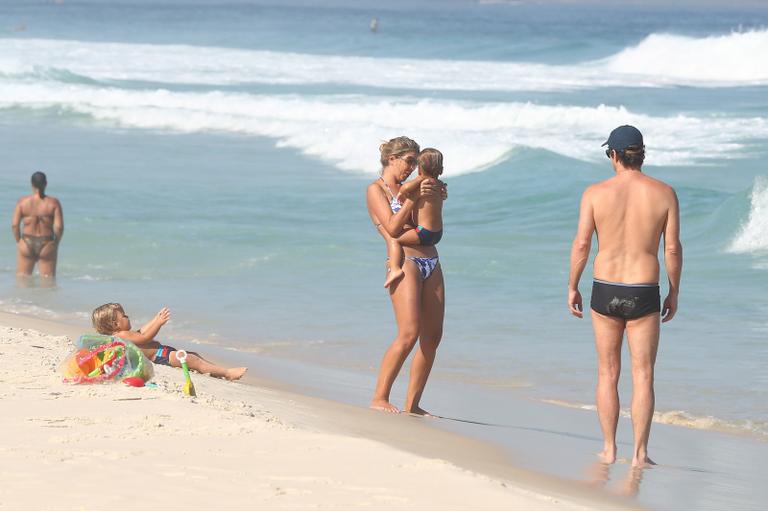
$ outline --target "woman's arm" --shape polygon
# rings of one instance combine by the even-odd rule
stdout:
[[[16,243],[20,242],[21,236],[21,231],[22,213],[21,208],[22,200],[19,200],[14,210],[12,221],[12,230]]]
[[[427,178],[421,181],[421,185],[419,189],[419,197],[436,196],[440,196],[443,200],[447,200],[448,196],[447,188],[447,184],[439,179],[431,178]]]
[[[57,243],[60,241],[63,235],[64,228],[63,213],[61,205],[59,201],[56,198],[55,201],[54,220],[53,222],[54,238]]]
[[[378,184],[373,183],[368,187],[367,194],[367,204],[369,213],[374,222],[381,226],[391,237],[397,237],[401,232],[405,224],[410,220],[412,211],[415,203],[410,199],[405,199],[399,212],[393,215],[385,193]]]

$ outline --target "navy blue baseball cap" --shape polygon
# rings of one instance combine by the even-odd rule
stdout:
[[[610,149],[622,151],[631,146],[638,146],[642,147],[644,145],[642,133],[635,127],[628,125],[624,125],[614,129],[610,134],[608,139],[602,146],[608,145]]]

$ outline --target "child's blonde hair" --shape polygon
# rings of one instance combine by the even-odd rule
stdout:
[[[426,148],[420,152],[418,156],[418,163],[420,171],[431,177],[436,178],[442,174],[443,170],[443,155],[439,150],[432,148]]]
[[[107,303],[96,308],[92,313],[92,323],[97,332],[106,335],[111,335],[116,331],[117,325],[117,313],[125,314],[124,310],[121,304],[117,303]]]

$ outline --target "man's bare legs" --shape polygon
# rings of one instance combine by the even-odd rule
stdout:
[[[419,336],[419,313],[421,289],[421,280],[419,270],[409,267],[402,279],[390,286],[390,293],[398,329],[398,335],[385,353],[382,360],[375,391],[370,407],[376,409],[396,413],[400,413],[398,409],[390,403],[390,394],[392,386],[405,360],[412,350]]]
[[[604,439],[603,449],[597,456],[605,463],[614,463],[616,458],[616,432],[620,409],[619,397],[617,388],[621,367],[621,349],[625,324],[624,320],[617,318],[604,316],[592,310],[592,318],[598,361],[598,382],[596,396],[598,415]]]
[[[648,456],[647,447],[655,405],[654,382],[654,369],[659,341],[660,318],[658,312],[636,319],[627,321],[626,328],[631,357],[633,388],[631,410],[634,438],[634,449],[632,467],[642,467],[655,464]]]
[[[420,400],[436,357],[436,352],[442,337],[443,321],[445,305],[445,292],[442,271],[439,264],[431,276],[423,283],[422,294],[419,340],[419,346],[411,365],[410,378],[405,407],[405,411],[421,415],[430,415],[420,407]],[[415,267],[415,262],[408,262]]]

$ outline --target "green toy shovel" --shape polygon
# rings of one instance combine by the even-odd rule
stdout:
[[[182,390],[184,394],[192,397],[196,397],[196,393],[194,385],[192,381],[187,363],[186,364],[187,355],[186,351],[182,350],[176,351],[176,356],[177,360],[181,363],[185,378],[185,382]]]

